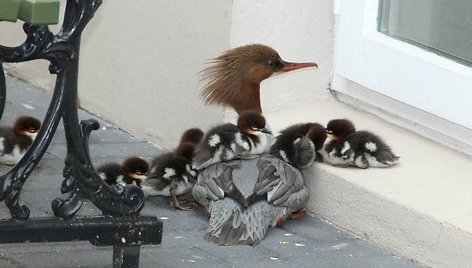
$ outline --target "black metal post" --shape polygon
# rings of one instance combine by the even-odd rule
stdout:
[[[139,267],[139,260],[140,250],[139,246],[127,246],[115,245],[113,251],[113,267],[118,268],[124,268]]]

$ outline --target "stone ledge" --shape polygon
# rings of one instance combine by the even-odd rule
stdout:
[[[312,196],[308,208],[310,213],[316,214],[349,231],[399,254],[429,266],[440,267],[467,267],[472,261],[472,202],[472,181],[470,177],[472,173],[472,158],[422,137],[410,131],[390,124],[373,115],[357,110],[333,100],[316,102],[288,110],[265,114],[275,132],[293,123],[311,121],[326,124],[330,119],[341,118],[351,118],[359,130],[364,129],[373,131],[383,138],[401,158],[398,165],[387,169],[375,169],[337,168],[320,163],[314,170],[305,170]]]

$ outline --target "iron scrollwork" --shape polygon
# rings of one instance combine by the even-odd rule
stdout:
[[[64,218],[72,218],[80,208],[84,199],[89,199],[106,215],[122,216],[139,214],[144,205],[144,195],[140,188],[135,186],[119,187],[110,187],[102,180],[96,171],[90,158],[88,146],[88,141],[91,131],[99,128],[98,122],[91,119],[82,121],[79,125],[77,106],[77,85],[80,39],[83,30],[101,4],[102,0],[67,0],[65,14],[61,29],[57,34],[53,34],[47,26],[24,23],[23,29],[27,35],[24,43],[17,47],[10,47],[0,46],[0,119],[3,112],[6,94],[5,78],[2,66],[3,62],[21,62],[38,59],[47,59],[50,63],[49,72],[56,75],[56,83],[52,98],[41,128],[35,140],[27,152],[15,167],[0,177],[0,201],[4,201],[10,211],[12,218],[25,221],[29,216],[29,210],[27,206],[19,204],[19,196],[23,185],[44,154],[52,139],[61,118],[63,119],[67,143],[67,155],[63,174],[65,178],[61,188],[62,193],[69,193],[69,197],[65,199],[59,198],[54,199],[51,205],[55,215]]]

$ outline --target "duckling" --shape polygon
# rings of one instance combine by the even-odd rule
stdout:
[[[370,167],[390,167],[398,162],[399,156],[395,155],[387,144],[378,136],[368,131],[356,131],[354,124],[350,121],[346,119],[336,119],[329,122],[326,129],[331,140],[325,147],[323,151],[324,161],[330,164],[344,167],[347,166],[356,166],[363,169]]]
[[[193,161],[193,167],[198,170],[205,168],[212,164],[239,158],[250,158],[268,151],[269,146],[269,137],[265,134],[271,134],[271,131],[265,127],[266,123],[265,119],[260,113],[248,111],[243,113],[239,116],[237,125],[228,123],[215,127],[208,131],[203,140],[198,146],[196,150],[196,155]]]
[[[322,156],[319,152],[322,148],[327,136],[325,128],[317,123],[301,123],[286,128],[280,132],[270,150],[271,154],[301,169],[305,168],[311,165],[315,160],[320,158]]]
[[[149,165],[144,159],[137,157],[132,157],[126,158],[121,165],[117,163],[108,163],[101,166],[97,169],[100,176],[104,179],[107,184],[111,186],[119,184],[124,186],[129,184],[136,185],[140,186],[143,181],[146,177],[145,175],[149,169]]]
[[[190,160],[191,162],[194,157],[195,151],[197,146],[201,141],[203,138],[204,134],[202,130],[198,128],[192,128],[187,130],[183,133],[178,146],[177,147],[174,151],[175,155],[181,156]]]
[[[7,165],[14,165],[18,163],[34,140],[41,126],[41,121],[33,117],[27,116],[19,116],[15,121],[13,127],[0,127],[0,163]]]
[[[193,210],[192,207],[183,206],[181,203],[185,202],[185,199],[179,201],[178,197],[183,197],[190,192],[196,181],[197,172],[193,169],[191,164],[197,144],[203,138],[203,132],[199,129],[196,128],[185,131],[181,138],[180,143],[174,151],[162,154],[152,160],[150,170],[145,181],[141,186],[143,191],[146,196],[164,196],[171,197],[171,203],[175,208],[183,210]]]
[[[201,129],[197,128],[190,128],[183,133],[179,143],[180,144],[188,142],[189,143],[198,144],[202,139],[204,135],[203,131]]]

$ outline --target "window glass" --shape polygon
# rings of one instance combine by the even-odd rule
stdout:
[[[438,54],[452,59],[466,65],[472,66],[472,0],[380,0],[379,17],[378,30],[392,37],[412,44],[434,52]]]

